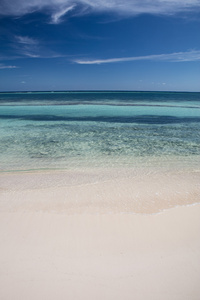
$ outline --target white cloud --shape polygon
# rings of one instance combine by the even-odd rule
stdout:
[[[53,24],[57,24],[61,22],[62,21],[61,18],[68,12],[72,10],[74,10],[72,9],[76,6],[74,5],[71,6],[66,8],[64,8],[57,12],[53,13],[51,19],[52,17],[52,22]]]
[[[19,67],[12,65],[8,65],[0,64],[0,69],[14,69]]]
[[[60,22],[60,18],[68,12],[72,10],[76,7],[76,14],[96,11],[97,12],[115,12],[119,14],[134,15],[145,13],[152,14],[162,14],[164,15],[173,14],[185,11],[200,10],[200,0],[133,0],[65,0],[28,0],[24,1],[20,0],[1,0],[0,9],[0,15],[10,15],[19,16],[36,11],[44,10],[50,12],[52,21],[54,23]]]
[[[28,57],[33,58],[40,58],[41,57],[40,54],[36,54],[30,53],[26,51],[22,51],[22,54]]]
[[[26,36],[15,36],[13,46],[16,50],[17,48],[18,53],[21,55],[29,57],[40,57],[39,52],[40,52],[40,48],[39,41],[30,37]]]
[[[44,43],[39,41],[39,40],[32,38],[28,36],[15,36],[13,40],[12,46],[17,52],[19,56],[14,58],[28,57],[29,58],[51,58],[66,57],[66,55],[63,55],[50,50],[45,47]]]
[[[34,39],[27,36],[15,36],[16,41],[21,44],[28,45],[37,45],[38,43],[38,41]]]
[[[191,50],[193,51],[182,52],[178,52],[167,54],[150,55],[144,56],[127,57],[119,58],[101,59],[91,60],[87,60],[79,59],[72,61],[78,64],[96,64],[115,63],[122,62],[137,61],[142,60],[161,61],[181,62],[194,61],[200,61],[200,50]]]

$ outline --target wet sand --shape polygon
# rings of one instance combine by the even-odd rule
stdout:
[[[85,213],[132,213],[151,214],[161,212],[166,209],[184,205],[200,203],[200,174],[199,170],[171,169],[167,171],[162,169],[149,168],[145,169],[118,168],[108,168],[106,169],[97,168],[93,169],[82,169],[63,171],[54,171],[20,172],[0,173],[0,209],[11,212],[22,211],[36,211],[64,213],[68,214]]]

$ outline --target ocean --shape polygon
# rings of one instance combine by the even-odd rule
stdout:
[[[119,211],[156,212],[172,206],[196,203],[200,201],[200,93],[156,92],[120,92],[116,91],[98,92],[89,91],[79,92],[28,92],[0,93],[0,189],[4,191],[56,187],[76,187],[74,193],[74,199],[82,199],[82,193],[88,194],[89,203],[105,203],[106,208],[111,207],[107,203],[114,203],[114,210],[119,203]]]
[[[146,166],[160,164],[176,163],[191,167],[191,163],[196,168],[200,155],[200,93],[146,92],[89,92],[32,92],[0,93],[0,172],[13,171],[51,169],[65,169],[89,166],[97,167],[104,166],[117,167],[121,166],[132,167],[139,164]]]

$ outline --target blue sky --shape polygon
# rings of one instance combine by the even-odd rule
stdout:
[[[69,90],[117,90],[200,91],[200,0],[95,0],[0,0],[0,91]]]

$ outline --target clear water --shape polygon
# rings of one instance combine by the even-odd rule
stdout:
[[[65,169],[86,167],[107,167],[162,166],[177,165],[195,169],[199,169],[200,155],[200,93],[138,92],[34,92],[30,93],[0,93],[0,171],[52,169]]]

